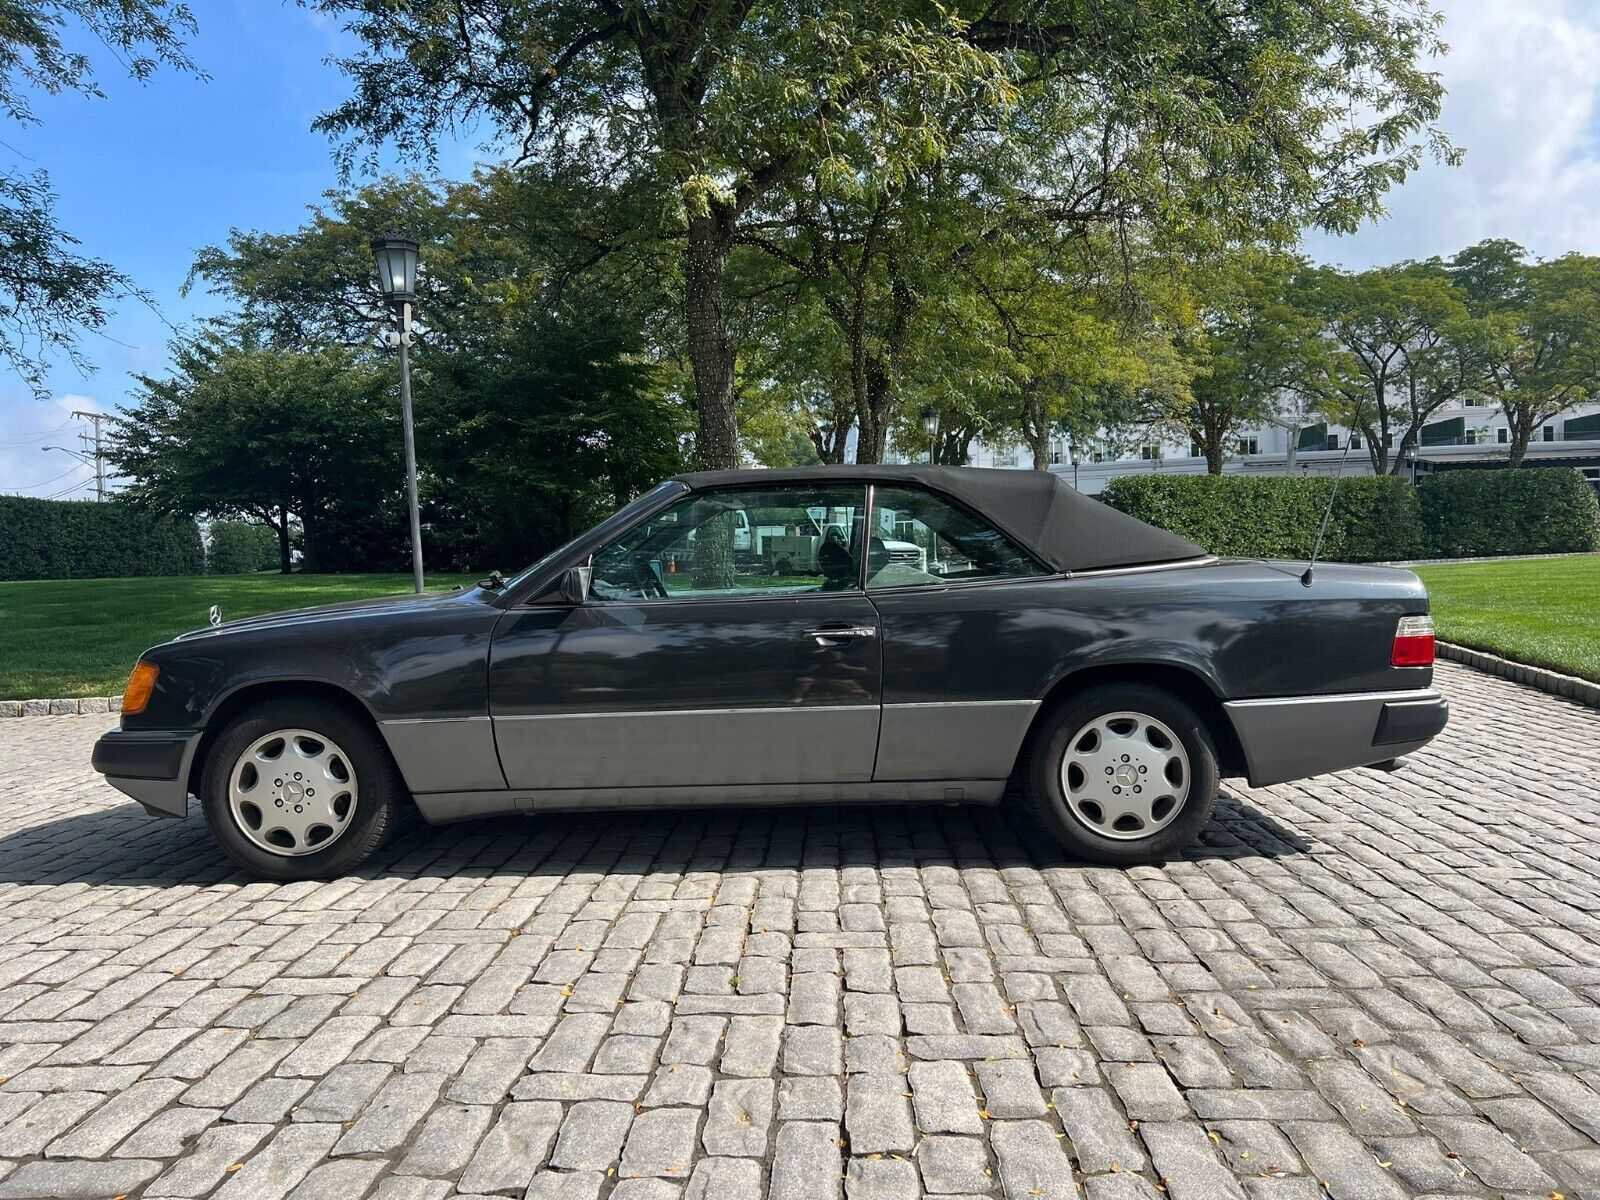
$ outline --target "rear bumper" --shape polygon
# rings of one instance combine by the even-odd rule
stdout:
[[[1422,747],[1443,729],[1448,719],[1448,703],[1438,690],[1430,688],[1406,691],[1242,700],[1225,703],[1245,755],[1250,785],[1261,786],[1394,759]]]
[[[137,801],[154,815],[186,816],[189,769],[202,734],[135,731],[111,729],[96,742],[92,757],[93,768],[106,776],[110,784]]]

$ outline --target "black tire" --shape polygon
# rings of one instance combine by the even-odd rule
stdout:
[[[1080,859],[1120,867],[1163,860],[1192,843],[1210,819],[1217,799],[1219,772],[1213,739],[1204,721],[1186,704],[1160,688],[1139,684],[1112,684],[1086,689],[1044,715],[1020,765],[1018,786],[1011,799],[1019,815]],[[1140,713],[1156,719],[1178,736],[1189,763],[1188,790],[1176,815],[1150,836],[1123,840],[1096,833],[1070,807],[1061,783],[1061,769],[1070,739],[1096,718],[1120,712]]]
[[[231,859],[253,874],[273,880],[324,879],[346,874],[371,857],[390,836],[407,801],[407,791],[388,750],[370,724],[338,705],[324,700],[282,698],[262,702],[233,717],[209,749],[200,780],[201,807],[212,836]],[[244,834],[230,808],[227,789],[236,760],[261,738],[279,729],[301,729],[324,735],[344,752],[359,786],[350,825],[325,849],[297,855],[275,854],[256,845]]]

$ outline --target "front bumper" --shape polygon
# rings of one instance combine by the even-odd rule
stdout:
[[[1243,749],[1251,786],[1262,786],[1390,760],[1422,747],[1443,729],[1448,719],[1448,703],[1437,689],[1426,689],[1232,701],[1224,704]]]
[[[110,784],[139,802],[150,814],[180,817],[186,816],[189,770],[202,733],[182,733],[131,731],[111,729],[96,742],[92,757],[93,768],[106,776]]]

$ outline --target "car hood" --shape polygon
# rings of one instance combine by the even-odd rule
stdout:
[[[293,609],[230,620],[224,610],[222,625],[208,626],[186,632],[173,640],[182,641],[224,635],[239,631],[316,623],[352,616],[371,616],[389,612],[415,611],[420,608],[451,606],[469,602],[481,602],[484,592],[476,587],[440,593],[406,594],[385,596]]]

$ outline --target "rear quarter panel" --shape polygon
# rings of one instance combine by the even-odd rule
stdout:
[[[1410,571],[1330,564],[1319,567],[1312,587],[1301,585],[1296,565],[1224,559],[1210,564],[1019,581],[1002,585],[873,593],[885,624],[885,703],[1044,698],[1059,681],[1081,670],[1114,664],[1171,664],[1197,673],[1223,699],[1328,694],[1423,687],[1431,681],[1431,668],[1396,669],[1389,664],[1395,625],[1401,615],[1427,612],[1426,591]]]

